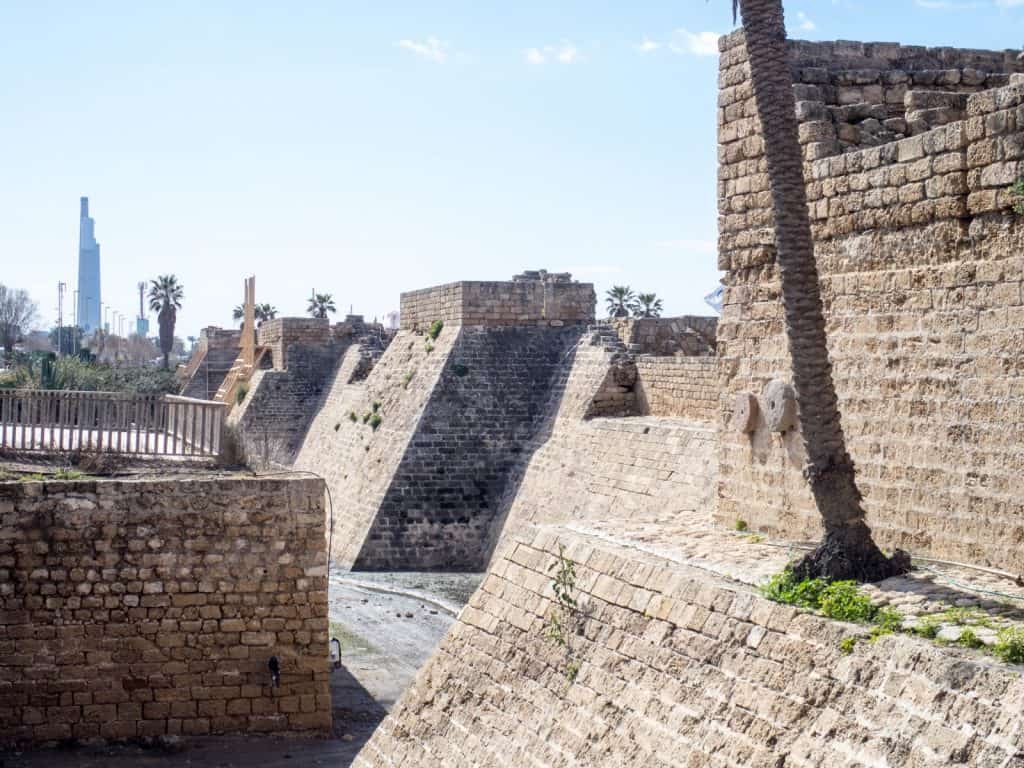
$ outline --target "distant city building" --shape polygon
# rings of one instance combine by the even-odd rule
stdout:
[[[76,322],[87,334],[101,327],[100,246],[94,235],[94,220],[89,216],[88,197],[81,197],[78,291],[76,314]]]

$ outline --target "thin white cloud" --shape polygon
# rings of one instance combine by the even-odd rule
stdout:
[[[718,56],[718,47],[719,33],[708,31],[693,33],[681,27],[673,33],[668,47],[675,53],[702,56]]]
[[[816,26],[814,22],[808,17],[806,13],[802,11],[797,11],[797,18],[798,26],[801,30],[808,31],[814,30]]]
[[[559,45],[549,45],[527,49],[524,53],[525,58],[528,63],[535,65],[540,65],[550,62],[557,62],[563,64],[572,64],[581,60],[582,56],[578,48],[572,42],[565,42]]]
[[[448,44],[434,37],[428,37],[422,42],[409,39],[402,39],[396,44],[401,48],[409,51],[423,58],[439,63],[444,62],[448,55]]]
[[[645,37],[637,46],[637,50],[643,53],[650,53],[660,48],[660,44],[657,42]]]

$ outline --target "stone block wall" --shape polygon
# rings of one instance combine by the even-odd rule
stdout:
[[[839,641],[860,629],[767,601],[745,586],[696,569],[560,529],[550,529],[516,542],[498,559],[429,662],[356,759],[357,768],[427,768],[457,765],[606,766],[646,768],[676,766],[922,766],[1012,766],[1020,762],[1024,683],[1015,669],[918,639],[894,635],[858,644],[855,653],[843,655]],[[550,582],[559,562],[560,544],[576,567],[572,594],[581,607],[580,633],[572,635],[574,675],[562,648],[551,640],[545,624],[555,607]]]
[[[1024,564],[1019,544],[1024,526],[1024,463],[1018,446],[1024,434],[1024,362],[1022,284],[1024,273],[1024,221],[1012,209],[1016,199],[1010,186],[1024,171],[1024,86],[1014,85],[967,96],[967,118],[896,142],[807,163],[807,189],[836,384],[849,448],[857,465],[870,525],[884,546],[901,546],[917,553],[1020,570]],[[821,528],[801,472],[804,454],[798,433],[773,434],[762,421],[751,435],[730,426],[732,401],[740,392],[760,396],[769,380],[790,378],[768,197],[757,124],[739,116],[753,114],[748,82],[731,82],[742,52],[726,40],[723,73],[720,186],[720,266],[728,271],[718,341],[724,374],[720,433],[718,519],[725,525],[742,518],[761,531],[787,538],[814,538]],[[732,153],[744,146],[742,159]]]
[[[327,591],[322,482],[316,479],[228,479],[0,483],[0,745],[131,739],[164,735],[199,735],[223,733],[329,733],[331,720],[327,648]],[[272,689],[267,664],[272,655],[280,660],[281,686]]]
[[[514,470],[522,461],[525,449],[541,432],[548,418],[548,404],[572,366],[572,351],[581,331],[576,328],[461,328],[445,329],[442,333],[458,334],[419,418],[416,430],[392,476],[354,565],[355,569],[390,570],[398,568],[482,570],[491,546],[492,528],[501,515],[501,502]],[[384,421],[388,419],[387,409],[382,407]]]
[[[269,348],[274,369],[280,371],[288,369],[289,363],[287,357],[289,348],[295,345],[302,345],[306,347],[324,346],[330,344],[333,335],[329,319],[323,318],[305,318],[285,317],[265,321],[258,327],[257,340],[258,346]]]
[[[526,452],[521,478],[509,484],[509,497],[501,506],[509,511],[495,525],[500,534],[492,537],[498,550],[532,525],[575,521],[628,519],[691,510],[709,510],[714,502],[717,471],[716,441],[713,425],[679,418],[629,417],[621,412],[613,417],[593,417],[593,398],[607,380],[613,355],[600,345],[584,340],[575,352],[571,373],[553,405],[552,423]]]
[[[285,371],[276,368],[257,370],[250,379],[245,399],[231,411],[228,422],[235,432],[237,443],[247,463],[254,468],[287,467],[293,463],[320,402],[328,388],[349,342],[325,341],[306,343],[294,341],[300,334],[288,333],[283,339],[294,339],[287,347],[279,337],[273,341],[279,351],[274,354],[274,360],[287,359],[288,367]]]
[[[912,133],[920,134],[937,125],[980,114],[996,86],[1005,86],[1013,73],[1023,71],[1014,51],[993,52],[944,48],[933,49],[884,43],[810,43],[794,41],[791,46],[798,116],[805,159],[814,161],[848,152],[858,153],[865,147],[887,145]],[[732,263],[745,254],[756,261],[757,252],[772,245],[771,216],[767,177],[743,34],[740,30],[720,39],[719,112],[719,253],[723,262]],[[902,116],[908,111],[931,115],[926,119],[909,116],[916,130],[874,129],[874,123],[907,120]],[[922,200],[961,196],[961,192],[923,191],[921,198],[897,200],[901,205]],[[933,174],[915,169],[907,183],[927,179]],[[966,169],[942,165],[935,175]],[[957,111],[936,106],[944,100],[955,104]],[[943,95],[955,87],[961,90],[952,96]],[[950,150],[963,150],[965,146],[951,146]]]
[[[636,359],[638,383],[636,387],[639,412],[645,415],[688,419],[710,425],[717,423],[720,404],[720,387],[718,362],[716,357],[688,357],[681,355],[666,357],[642,355]]]
[[[673,318],[611,318],[609,322],[623,342],[630,350],[641,354],[668,355],[679,353],[686,355],[714,355],[717,317],[682,316]]]
[[[561,276],[547,276],[503,282],[479,282],[463,281],[401,294],[401,329],[425,331],[438,319],[449,325],[476,326],[575,325],[593,323],[596,298],[592,284],[574,282]]]

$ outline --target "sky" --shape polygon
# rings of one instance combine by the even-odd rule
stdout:
[[[128,317],[137,314],[137,282],[175,273],[186,289],[177,334],[185,338],[207,325],[229,326],[247,275],[255,274],[257,297],[287,315],[301,315],[311,291],[332,293],[341,315],[352,309],[371,320],[399,307],[399,292],[457,280],[504,280],[525,269],[569,271],[603,291],[617,283],[662,296],[666,314],[710,314],[702,298],[716,287],[716,37],[733,27],[729,0],[617,0],[354,0],[119,2],[0,1],[0,283],[28,290],[39,303],[42,327],[56,324],[57,281],[68,282],[67,314],[76,280],[79,196],[88,196],[102,255],[104,301]],[[1024,46],[1024,0],[806,0],[786,3],[789,36],[812,40],[853,39],[1000,49]]]

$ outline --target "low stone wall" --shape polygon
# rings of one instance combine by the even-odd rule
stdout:
[[[502,766],[725,766],[999,766],[1018,765],[1022,748],[1024,685],[1017,669],[902,635],[861,642],[849,656],[840,651],[840,640],[864,630],[763,600],[745,586],[685,565],[562,530],[546,530],[515,544],[497,561],[437,651],[355,761],[359,768],[426,768],[457,765]],[[579,634],[571,634],[572,659],[552,640],[545,621],[556,608],[549,583],[560,562],[560,544],[576,567],[571,593],[583,614]]]
[[[163,735],[233,733],[328,733],[331,719],[327,649],[327,591],[322,480],[233,479],[0,483],[0,745],[128,739]],[[271,655],[280,659],[281,686],[272,689],[267,665]]]
[[[663,355],[681,354],[691,356],[714,354],[717,317],[687,316],[671,318],[611,318],[609,322],[623,342],[633,351],[640,354]]]
[[[440,320],[449,325],[474,326],[508,326],[586,324],[593,322],[596,297],[591,283],[537,279],[503,282],[485,282],[463,281],[401,294],[401,327],[406,330],[426,331],[435,321]]]
[[[283,371],[289,368],[288,352],[291,345],[301,345],[307,347],[325,346],[331,342],[333,335],[330,321],[325,318],[297,318],[289,317],[266,320],[259,325],[257,336],[257,344],[270,350],[272,363],[275,370]]]
[[[636,361],[637,375],[636,391],[640,412],[647,415],[688,419],[710,425],[717,423],[720,403],[719,361],[714,357],[688,357],[677,355],[672,357],[639,356]]]

